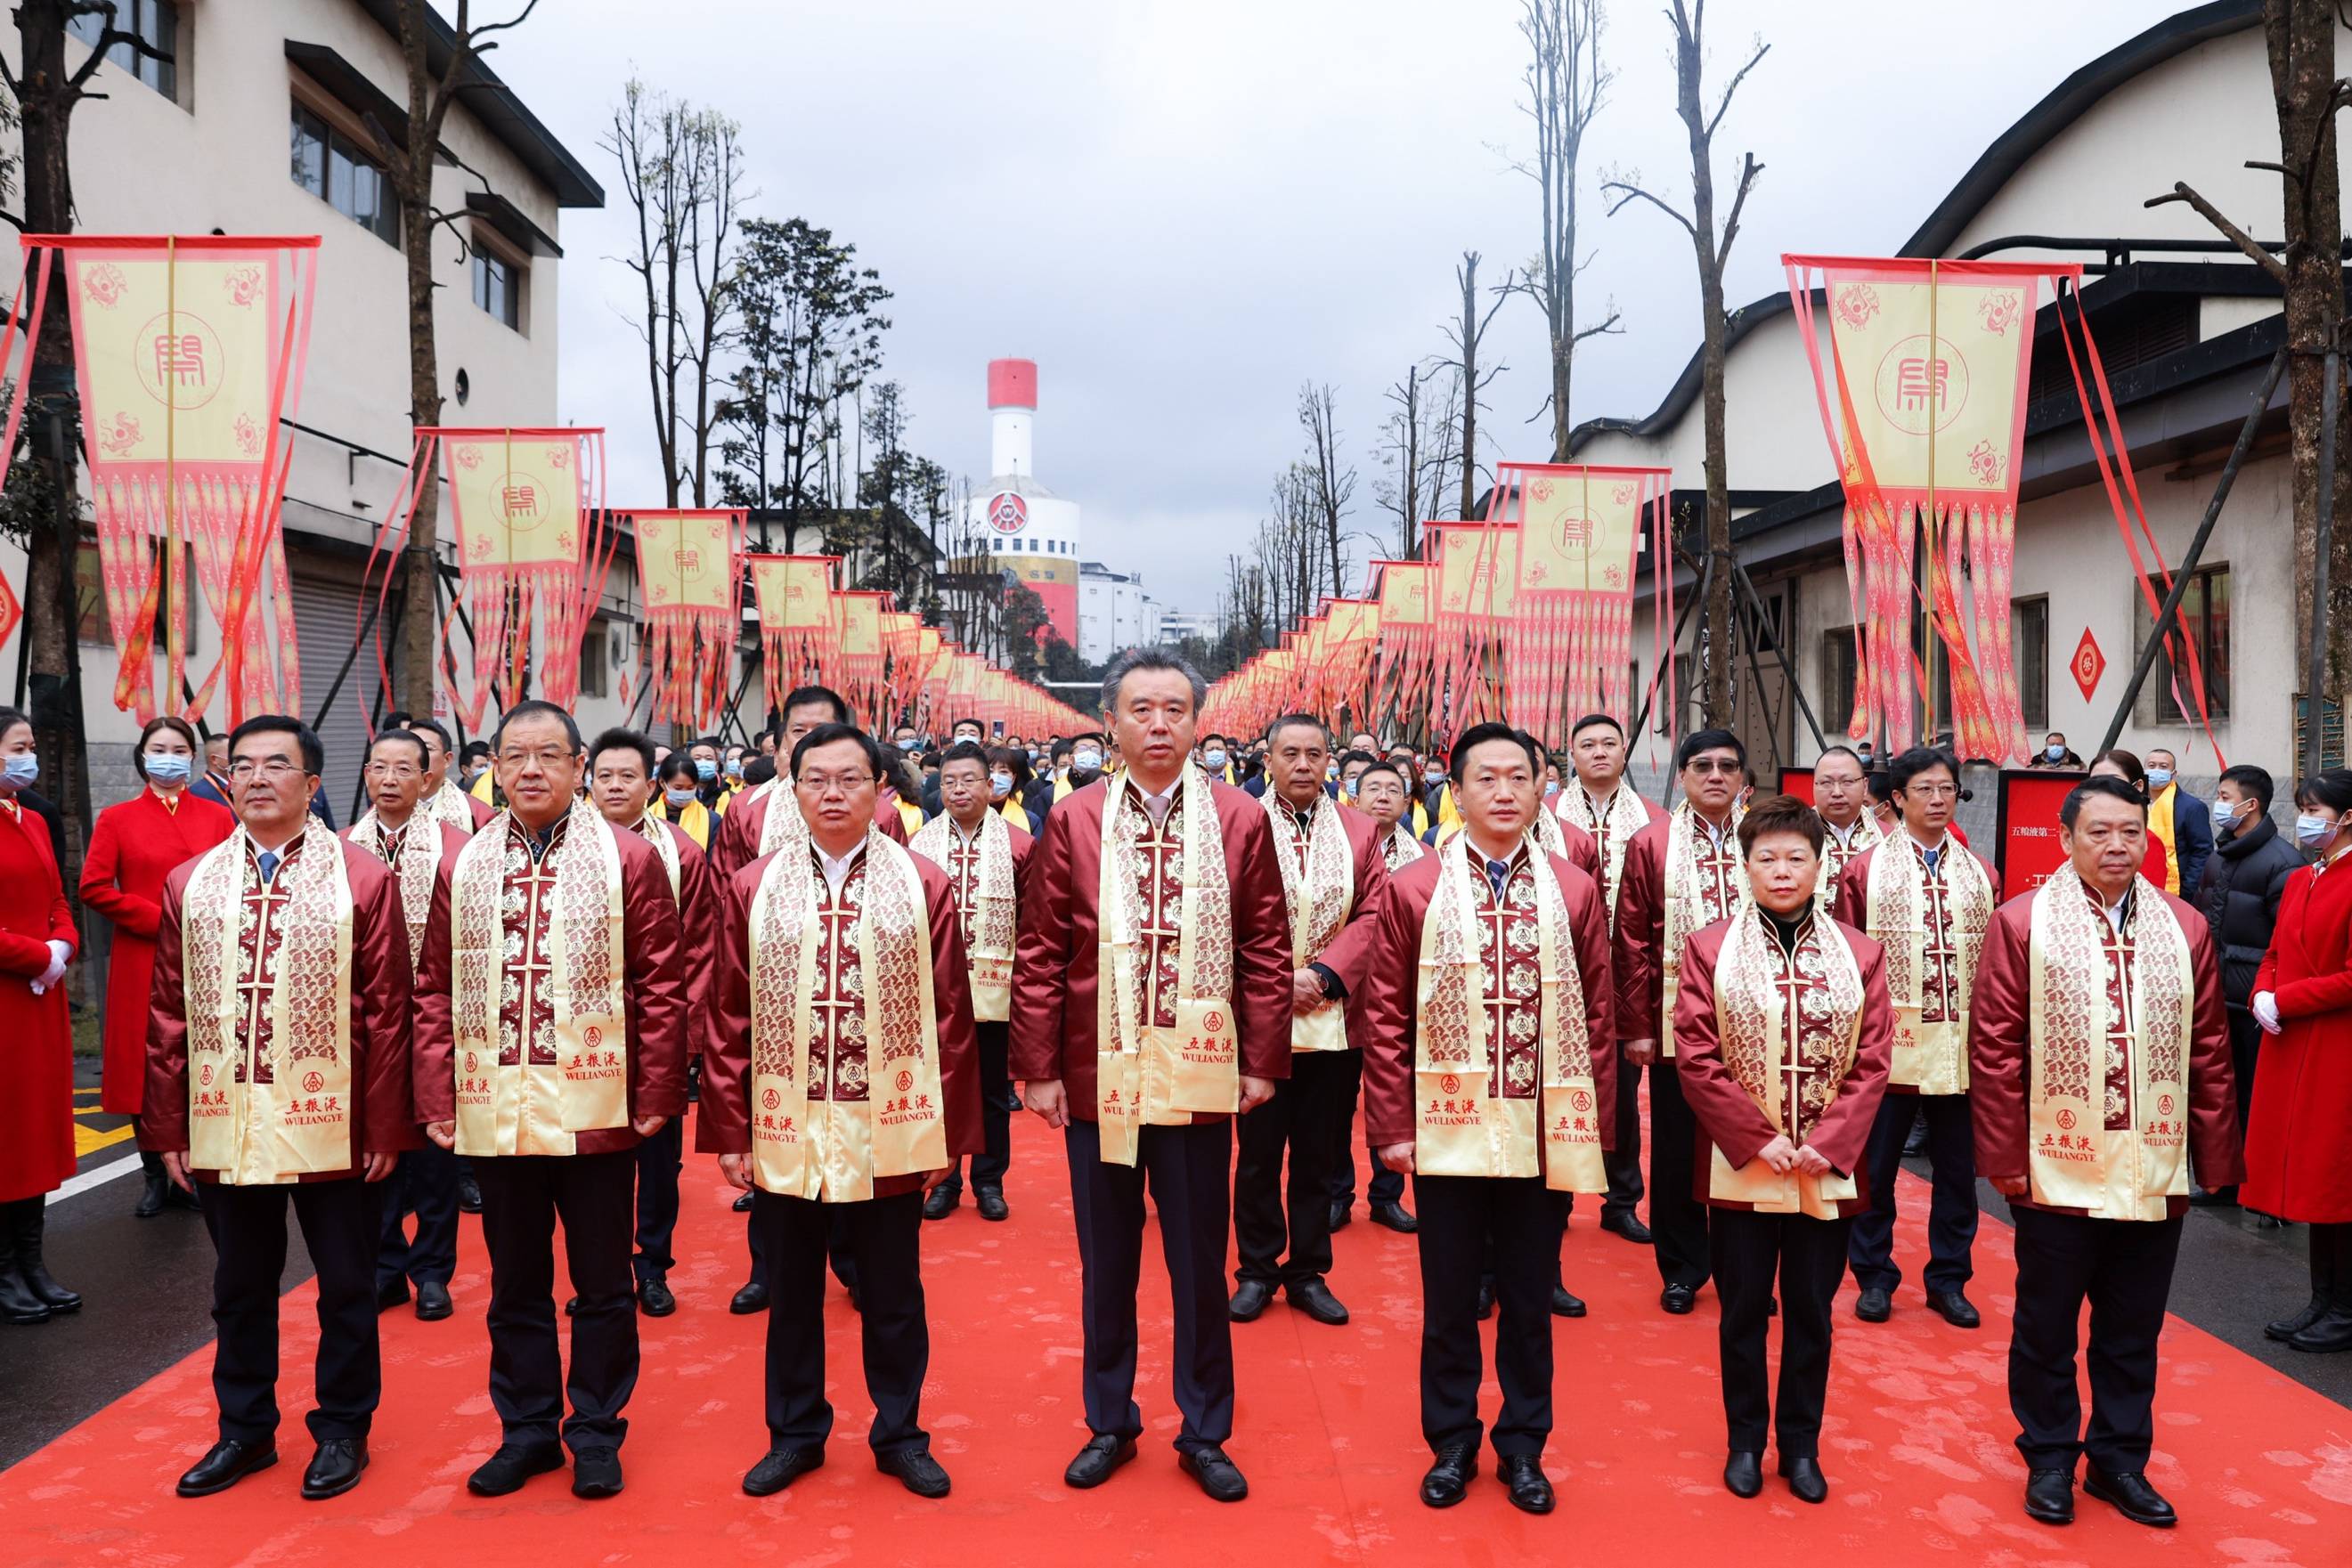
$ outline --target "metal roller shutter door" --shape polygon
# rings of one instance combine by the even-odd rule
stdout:
[[[297,569],[290,578],[302,686],[303,716],[317,729],[325,753],[324,789],[338,827],[348,826],[353,819],[368,735],[368,723],[381,688],[373,633],[323,715],[319,710],[353,644],[360,610],[359,593],[354,583],[305,574]]]

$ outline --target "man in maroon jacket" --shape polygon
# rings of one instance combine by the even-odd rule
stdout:
[[[1282,875],[1265,809],[1255,800],[1188,766],[1206,682],[1183,660],[1144,650],[1121,655],[1104,679],[1104,703],[1125,768],[1118,775],[1068,795],[1048,817],[1032,856],[1029,884],[1038,917],[1020,922],[1013,988],[1012,1075],[1024,1083],[1026,1106],[1066,1136],[1087,1305],[1085,1406],[1091,1437],[1065,1474],[1072,1487],[1097,1486],[1133,1456],[1143,1421],[1132,1396],[1137,1340],[1136,1308],[1147,1177],[1157,1209],[1174,1304],[1180,1462],[1217,1501],[1240,1500],[1247,1483],[1221,1447],[1232,1431],[1233,1370],[1223,1271],[1231,1204],[1232,1116],[1265,1103],[1289,1071],[1294,967]]]
[[[677,909],[659,855],[642,837],[613,828],[578,792],[583,772],[582,739],[569,713],[532,700],[508,710],[493,740],[497,780],[509,805],[438,872],[416,988],[416,1110],[433,1141],[468,1157],[484,1197],[483,1233],[491,1261],[489,1393],[504,1428],[500,1448],[467,1479],[478,1495],[502,1495],[563,1463],[558,1435],[572,1448],[575,1495],[604,1498],[621,1490],[622,1413],[637,1375],[638,1343],[630,1262],[636,1145],[684,1111],[688,1012]],[[553,1228],[560,1215],[577,1301],[568,1381],[562,1364],[553,1296]]]
[[[382,1386],[373,1270],[380,1225],[379,1184],[419,1142],[411,1106],[410,950],[393,873],[369,852],[339,840],[307,810],[324,761],[317,736],[294,717],[260,715],[233,732],[229,773],[240,831],[166,876],[157,932],[140,1138],[184,1189],[200,1182],[204,1214],[216,1250],[213,1311],[220,1440],[177,1484],[181,1496],[214,1494],[276,1461],[278,1322],[289,1196],[319,1277],[316,1406],[307,1422],[319,1447],[301,1483],[305,1497],[328,1498],[355,1486],[368,1461],[366,1440]]]

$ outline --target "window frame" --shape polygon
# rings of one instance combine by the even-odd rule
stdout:
[[[173,105],[187,108],[180,91],[188,16],[178,0],[114,0],[118,8],[111,17],[120,31],[131,33],[164,57],[161,59],[117,46],[107,53],[107,60]],[[67,16],[66,36],[94,50],[110,20],[104,13],[84,13]],[[142,24],[163,16],[171,16],[171,37],[168,46],[152,35],[158,31]],[[87,37],[80,28],[85,24],[94,25],[96,34]]]
[[[388,168],[353,132],[348,114],[315,95],[298,91],[289,94],[289,182],[359,227],[398,251],[403,249],[404,225],[399,198],[394,191]],[[380,194],[378,224],[369,224],[336,202],[334,195],[337,152],[351,168],[372,171]],[[310,133],[304,119],[315,123],[319,130],[320,184],[315,189],[305,181],[293,159],[292,132]]]
[[[604,698],[610,695],[612,651],[614,646],[613,622],[604,615],[593,616],[583,632],[580,647],[577,694],[582,698]]]
[[[2232,612],[2230,562],[2201,563],[2193,573],[2176,618],[2182,631],[2196,638],[2200,672],[2204,681],[2207,716],[2215,724],[2226,722],[2231,716],[2234,695],[2231,639]],[[2200,723],[2196,711],[2183,712],[2174,699],[2175,668],[2168,641],[2159,651],[2134,707],[2137,725],[2192,727]],[[2152,631],[2155,617],[2146,596],[2135,593],[2133,654],[2135,658]],[[2167,591],[2162,578],[2149,577],[2146,585],[2160,603]],[[2217,635],[2213,584],[2221,584],[2221,611]]]
[[[519,335],[528,336],[528,285],[531,269],[529,258],[494,235],[486,226],[476,225],[467,240],[469,294],[477,308]],[[503,269],[508,315],[493,309],[484,301],[482,281],[492,266]]]
[[[2017,676],[2018,698],[2021,721],[2027,730],[2046,733],[2051,727],[2050,703],[2051,644],[2050,599],[2046,593],[2011,600],[2011,651]],[[2037,613],[2040,621],[2041,650],[2038,661],[2027,658],[2021,634],[2025,619]]]

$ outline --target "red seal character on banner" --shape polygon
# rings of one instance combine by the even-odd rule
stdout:
[[[2104,674],[2105,664],[2103,653],[2087,626],[2082,635],[2070,663],[2070,669],[2085,701],[2090,700]]]

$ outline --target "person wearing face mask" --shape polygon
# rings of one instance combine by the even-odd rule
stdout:
[[[7,1043],[0,1057],[0,1321],[28,1325],[79,1308],[81,1297],[49,1278],[43,1260],[46,1196],[74,1174],[76,1155],[72,1106],[73,1062],[64,977],[79,940],[46,826],[19,800],[39,775],[31,722],[22,712],[0,706],[0,1040]]]
[[[145,1073],[149,997],[164,877],[174,867],[228,838],[236,825],[230,810],[187,791],[197,753],[194,729],[183,719],[163,716],[145,725],[131,756],[143,787],[139,793],[100,812],[84,862],[80,898],[114,925],[108,966],[101,1107],[107,1113],[136,1117],[141,1111]],[[146,1180],[133,1214],[152,1218],[168,1205],[194,1211],[196,1201],[169,1182],[159,1154],[142,1146],[140,1157]]]
[[[1431,827],[1423,831],[1425,841],[1434,842],[1432,831],[1440,837],[1461,827],[1462,818],[1454,804],[1453,793],[1444,760],[1433,755],[1423,761],[1420,771],[1423,785],[1422,806]]]
[[[1104,775],[1107,752],[1103,736],[1090,733],[1072,737],[1068,768],[1054,783],[1046,806],[1048,813],[1071,794],[1090,785]]]
[[[1229,784],[1234,783],[1234,770],[1232,766],[1230,742],[1222,736],[1204,737],[1201,758],[1202,767],[1215,781]]]
[[[2280,904],[2275,934],[2254,983],[2251,1009],[2264,1033],[2257,1067],[2241,1200],[2249,1209],[2308,1225],[2312,1296],[2302,1311],[2265,1325],[2265,1333],[2298,1351],[2330,1354],[2352,1350],[2352,1162],[2344,1152],[2352,1133],[2352,868],[2336,869],[2352,848],[2352,771],[2336,768],[2305,780],[2297,790],[2296,840],[2315,863],[2290,875]]]
[[[2085,767],[2081,758],[2070,749],[2063,733],[2053,731],[2047,735],[2043,747],[2032,763],[2032,768],[2046,770],[2082,770]]]
[[[1042,829],[1042,818],[1033,814],[1024,804],[1032,781],[1025,751],[1009,747],[986,747],[991,809],[998,812],[1007,823],[1034,834]]]
[[[2273,941],[2287,881],[2305,862],[2290,837],[2280,833],[2268,813],[2274,787],[2271,774],[2260,768],[2241,764],[2222,772],[2210,811],[2215,850],[2205,862],[2194,900],[2219,946],[2242,1126],[2251,1126],[2251,1106],[2263,1030],[2251,1009],[2258,971]],[[2226,1206],[2238,1200],[2236,1187],[2192,1192],[2192,1206]]]
[[[661,792],[652,809],[656,817],[678,826],[699,850],[708,851],[716,816],[702,800],[698,773],[688,753],[673,752],[657,765],[656,775]]]
[[[2150,749],[2147,757],[2147,783],[2150,798],[2149,834],[2163,843],[2168,853],[2168,891],[2183,897],[2194,897],[2203,865],[2212,850],[2211,814],[2209,803],[2189,793],[2177,783],[2177,758],[2169,748]]]

